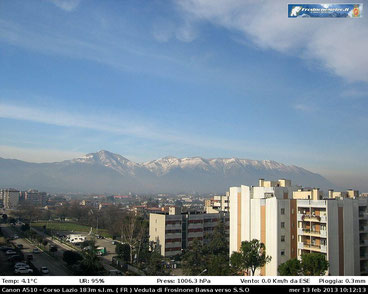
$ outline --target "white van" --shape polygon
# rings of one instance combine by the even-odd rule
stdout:
[[[67,236],[66,241],[72,243],[81,243],[85,241],[86,237],[81,235],[75,234],[71,234]]]

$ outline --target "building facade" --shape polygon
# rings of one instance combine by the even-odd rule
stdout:
[[[29,190],[25,192],[24,193],[24,202],[31,205],[36,206],[45,206],[47,203],[47,193],[45,192],[40,192],[37,190]]]
[[[13,209],[17,207],[19,203],[20,194],[18,190],[14,189],[2,189],[1,192],[3,200],[3,205],[5,209]]]
[[[229,193],[225,193],[228,195],[222,196],[213,196],[212,198],[205,200],[205,211],[208,213],[214,213],[222,211],[225,212],[229,212]]]
[[[266,245],[266,253],[272,257],[271,261],[256,274],[274,276],[278,275],[278,266],[292,258],[301,258],[302,254],[317,252],[325,254],[330,265],[328,275],[362,275],[367,273],[367,250],[366,241],[368,244],[367,227],[367,198],[357,197],[357,191],[349,191],[340,195],[329,192],[326,196],[318,189],[303,189],[299,186],[292,186],[289,180],[280,180],[275,182],[260,180],[258,187],[243,186],[230,188],[230,255],[234,252],[239,250],[242,241],[249,241],[256,238]]]
[[[223,212],[212,213],[194,212],[181,213],[177,208],[171,208],[169,212],[155,213],[150,213],[149,230],[149,240],[155,245],[153,246],[160,248],[161,256],[169,257],[181,254],[183,250],[189,248],[194,240],[197,239],[203,242],[207,242],[208,238],[221,220],[224,223],[225,229],[228,235],[229,227],[229,218],[227,213]]]

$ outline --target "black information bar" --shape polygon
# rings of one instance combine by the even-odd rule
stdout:
[[[207,285],[205,286],[201,285],[197,286],[193,285],[182,285],[178,286],[174,285],[154,285],[150,286],[136,285],[100,285],[96,286],[74,285],[69,285],[63,286],[59,285],[25,285],[23,286],[19,285],[15,286],[1,285],[0,288],[0,293],[18,293],[43,294],[47,293],[51,294],[60,293],[67,294],[78,293],[89,293],[96,294],[100,293],[107,294],[120,294],[141,293],[145,294],[150,293],[166,294],[197,293],[257,293],[267,291],[276,291],[282,293],[340,293],[367,293],[367,285],[352,286],[354,285],[344,286],[345,285],[337,286],[305,285],[304,286],[296,285],[251,285],[243,286]]]

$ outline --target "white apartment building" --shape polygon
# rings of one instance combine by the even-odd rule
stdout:
[[[19,191],[15,189],[2,189],[1,192],[3,200],[3,205],[5,209],[12,209],[17,207],[19,203],[19,199],[20,195]]]
[[[212,213],[194,212],[182,213],[176,208],[170,208],[169,212],[155,213],[150,213],[149,230],[149,240],[155,244],[155,246],[159,246],[162,256],[169,257],[181,254],[183,250],[189,248],[194,239],[197,239],[203,242],[206,242],[208,237],[213,231],[219,222],[222,220],[225,226],[225,231],[229,231],[229,218],[227,213],[222,212]]]
[[[339,196],[330,191],[325,200],[323,193],[318,189],[303,189],[298,186],[292,186],[290,180],[268,181],[261,179],[258,187],[248,186],[230,187],[230,255],[235,251],[239,250],[241,242],[257,239],[266,245],[266,253],[272,257],[271,261],[256,274],[274,276],[278,275],[278,266],[292,258],[301,258],[302,253],[319,252],[325,255],[330,264],[329,275],[362,275],[367,273],[368,249],[367,211],[367,198],[358,197],[355,191],[343,193]]]

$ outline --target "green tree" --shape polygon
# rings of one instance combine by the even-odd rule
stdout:
[[[30,225],[27,223],[23,225],[22,224],[21,229],[24,233],[25,232],[30,230]]]
[[[91,244],[87,249],[82,252],[82,256],[83,258],[81,262],[81,268],[82,274],[87,275],[99,275],[103,270],[104,269],[102,265],[98,256],[94,240],[92,240]]]
[[[235,272],[245,272],[249,273],[249,270],[253,276],[258,268],[261,268],[269,262],[271,261],[271,257],[266,255],[265,245],[258,240],[254,239],[250,241],[243,241],[241,244],[240,252],[234,252],[231,256],[231,264]]]
[[[214,254],[209,256],[206,263],[206,267],[207,271],[206,270],[206,275],[213,276],[224,276],[231,275],[231,270],[229,264],[229,258],[223,255],[214,255]]]
[[[58,250],[56,246],[50,246],[50,249],[49,250],[52,255],[54,255],[55,251],[56,253],[57,251]]]
[[[326,259],[325,255],[320,253],[307,253],[309,254],[304,254],[301,256],[302,260],[301,263],[302,271],[303,275],[308,276],[318,276],[325,275],[326,271],[328,270],[329,264]]]
[[[301,255],[301,262],[297,259],[291,259],[284,263],[279,265],[278,270],[281,276],[295,276],[299,275],[310,276],[318,276],[325,275],[326,271],[328,270],[329,264],[326,259],[325,255],[320,253],[310,253]]]
[[[83,259],[83,258],[79,253],[74,251],[68,250],[63,253],[63,259],[69,266],[77,263]]]
[[[284,263],[280,264],[278,268],[278,271],[281,276],[297,276],[301,274],[301,264],[299,260],[295,258],[289,260]]]
[[[229,257],[229,248],[227,239],[225,236],[226,233],[224,224],[220,221],[210,236],[208,236],[209,242],[204,245],[204,253],[206,257],[206,270],[207,268],[206,274],[212,276],[222,276],[230,274]]]
[[[148,265],[146,269],[146,274],[150,276],[163,276],[170,275],[171,269],[166,266],[166,261],[164,257],[158,252],[156,251],[152,251],[149,257]]]
[[[195,276],[201,274],[204,270],[208,270],[206,268],[206,261],[204,251],[204,249],[201,241],[195,238],[191,245],[184,254],[182,258],[183,264],[183,271],[185,275],[191,275]]]
[[[116,243],[115,251],[123,261],[128,262],[129,262],[130,258],[130,246],[127,244]]]
[[[3,214],[2,217],[3,222],[6,223],[8,219],[8,215],[7,214]]]

